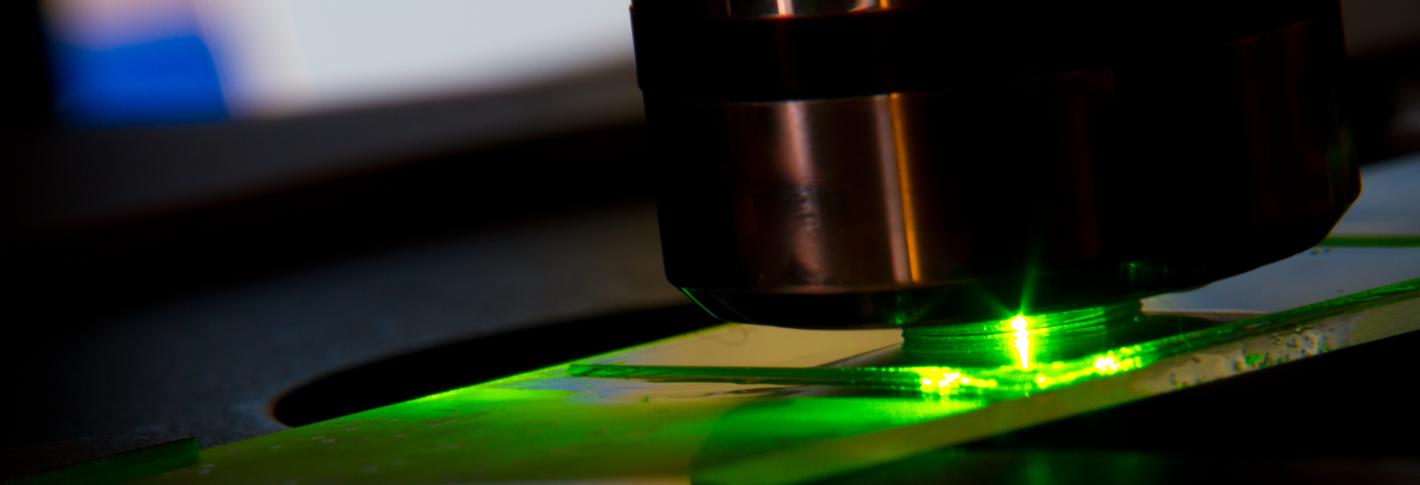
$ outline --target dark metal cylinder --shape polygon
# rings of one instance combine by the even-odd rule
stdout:
[[[639,72],[660,173],[660,223],[668,278],[709,311],[733,321],[816,328],[940,324],[998,319],[1019,313],[1069,310],[1198,286],[1300,252],[1322,239],[1360,191],[1337,99],[1344,51],[1336,0],[1211,0],[1180,2],[941,2],[894,0],[636,0],[633,6]]]

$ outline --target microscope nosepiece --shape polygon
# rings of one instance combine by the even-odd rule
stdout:
[[[1344,48],[1337,0],[1067,1],[1029,3],[856,0],[636,0],[632,8],[638,66],[658,172],[660,224],[668,279],[706,309],[725,320],[810,328],[941,325],[1108,304],[1199,286],[1304,251],[1326,235],[1360,191],[1338,102]]]

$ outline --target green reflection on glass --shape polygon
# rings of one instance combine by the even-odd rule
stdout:
[[[1013,364],[992,368],[976,368],[933,366],[836,367],[808,368],[775,368],[572,364],[568,374],[579,377],[645,380],[653,382],[718,382],[742,384],[843,386],[864,389],[877,389],[904,392],[915,392],[938,397],[991,400],[1022,396],[1092,378],[1116,374],[1143,367],[1157,358],[1148,354],[1141,348],[1129,347],[1096,354],[1085,358],[1036,364],[1027,366]]]
[[[1171,367],[1165,359],[1257,336],[1271,348],[1282,348],[1271,336],[1291,337],[1304,323],[1374,308],[1379,316],[1342,319],[1335,331],[1348,333],[1358,340],[1336,342],[1342,348],[1414,330],[1414,303],[1392,308],[1396,303],[1420,300],[1420,279],[1285,312],[1180,331],[1094,347],[1060,335],[1078,335],[1093,327],[1072,328],[1060,315],[1024,315],[1030,335],[1030,369],[1022,369],[1013,347],[1015,317],[975,326],[997,342],[979,349],[994,354],[994,365],[870,364],[853,367],[753,367],[744,356],[729,352],[724,367],[672,367],[633,365],[560,365],[203,451],[200,464],[151,479],[156,483],[230,482],[461,483],[484,481],[601,481],[666,477],[728,483],[805,480],[857,469],[1163,393],[1148,379],[1151,364],[1159,378]],[[806,332],[730,326],[586,359],[579,362],[667,362],[646,357],[658,351],[681,355],[684,348],[737,349],[756,339],[767,339],[771,348],[803,341]],[[1285,361],[1285,357],[1238,345],[1236,366],[1209,366],[1211,380]],[[840,362],[880,347],[852,346],[814,363]],[[1060,393],[1057,399],[1021,399],[993,414],[992,405],[1043,390]],[[799,387],[644,383],[650,381],[809,385]],[[1314,355],[1330,348],[1324,339],[1311,348],[1290,350],[1300,355]],[[1121,306],[1100,308],[1103,318],[1128,312]],[[568,374],[621,380],[570,378]],[[1152,320],[1121,327],[1148,327]],[[1073,387],[1090,381],[1101,386]]]
[[[903,358],[907,359],[898,365],[841,367],[790,368],[610,365],[606,364],[572,364],[568,373],[581,377],[631,379],[658,382],[715,382],[747,384],[842,386],[920,394],[937,398],[997,400],[1018,397],[1086,380],[1135,370],[1163,356],[1145,345],[1108,345],[1122,334],[1132,335],[1137,343],[1156,337],[1137,328],[1145,321],[1137,301],[1050,314],[1019,315],[1000,321],[938,327],[911,327],[904,329]]]
[[[956,367],[993,367],[1010,363],[1022,370],[1030,370],[1040,362],[1069,360],[1103,350],[1118,342],[1120,334],[1131,332],[1127,327],[1144,321],[1138,301],[1058,313],[1033,315],[1021,314],[999,321],[957,325],[909,327],[903,330],[905,363],[911,365],[944,365]],[[1147,339],[1136,336],[1130,343]]]
[[[1008,399],[1146,367],[1155,362],[1187,351],[1276,330],[1299,319],[1319,318],[1420,289],[1420,279],[1287,311],[1144,340],[1134,344],[1112,346],[1066,358],[1040,359],[1041,355],[1062,355],[1055,337],[1078,337],[1059,340],[1074,353],[1085,348],[1079,335],[1096,335],[1101,329],[1130,326],[1129,308],[1137,316],[1139,304],[1123,304],[1055,314],[1031,316],[1021,315],[1002,322],[954,326],[943,329],[906,328],[904,350],[914,343],[922,346],[922,341],[964,351],[957,354],[932,354],[962,357],[964,362],[972,362],[970,351],[995,355],[996,365],[893,365],[887,366],[795,368],[636,366],[593,364],[572,364],[569,374],[582,377],[625,378],[662,382],[718,382],[752,384],[841,386],[918,393],[929,396],[988,400]],[[1315,351],[1326,352],[1327,346],[1323,341]],[[1001,348],[1010,349],[1002,358]]]

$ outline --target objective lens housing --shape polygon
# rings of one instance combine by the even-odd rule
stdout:
[[[1320,241],[1354,200],[1360,188],[1338,99],[1344,47],[1337,0],[1273,0],[981,2],[854,0],[635,0],[632,9],[639,74],[658,165],[660,225],[668,279],[706,309],[726,320],[811,328],[937,325],[1111,304],[1202,285],[1298,253]]]

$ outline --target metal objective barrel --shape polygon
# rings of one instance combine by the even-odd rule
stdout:
[[[811,328],[842,328],[971,322],[1114,303],[1206,284],[1303,251],[1323,238],[1358,195],[1359,185],[1338,98],[1345,52],[1337,0],[1054,1],[830,0],[635,0],[632,7],[639,75],[655,150],[663,249],[668,279],[711,313],[727,320]]]

